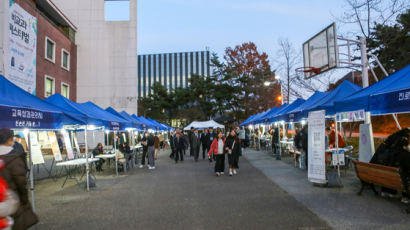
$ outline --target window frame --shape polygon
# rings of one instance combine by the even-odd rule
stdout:
[[[71,58],[70,51],[69,53],[66,49],[62,48],[61,51],[61,67],[66,70],[69,71],[70,71],[70,56]],[[65,67],[63,63],[64,53],[67,53],[67,67]]]
[[[55,63],[56,46],[56,42],[48,37],[46,35],[45,40],[45,56],[44,56],[46,60],[51,61],[49,62]],[[52,44],[53,42],[53,58],[51,59],[47,57],[47,44],[49,40]]]
[[[70,85],[68,83],[62,82],[61,85],[61,89],[60,91],[62,92],[60,92],[62,96],[64,96],[63,93],[63,86],[66,86],[67,88],[67,97],[65,98],[70,99]]]
[[[52,77],[48,75],[45,75],[44,80],[44,96],[45,98],[50,97],[48,96],[47,95],[47,79],[53,80],[52,81],[52,91],[50,96],[53,95],[55,94],[55,78]]]

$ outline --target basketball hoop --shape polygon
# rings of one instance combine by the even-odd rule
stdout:
[[[298,72],[308,73],[312,72],[316,74],[319,74],[321,72],[319,68],[311,67],[298,67],[300,68],[296,68],[295,71]]]

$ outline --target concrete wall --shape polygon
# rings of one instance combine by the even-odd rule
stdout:
[[[82,102],[91,101],[104,108],[110,106],[120,111],[125,110],[130,113],[137,113],[137,0],[130,0],[130,20],[118,22],[106,22],[104,18],[104,0],[52,0],[77,27],[76,42],[78,46],[77,53],[77,101]]]

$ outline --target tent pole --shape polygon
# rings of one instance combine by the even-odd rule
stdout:
[[[86,163],[86,188],[88,192],[89,190],[89,166],[88,155],[88,151],[87,134],[87,124],[85,127],[85,136],[84,134],[85,140],[85,147]]]
[[[397,114],[392,114],[393,117],[399,130],[401,130],[401,127],[399,122],[397,118]]]
[[[340,171],[339,158],[339,154],[338,137],[338,131],[337,116],[335,116],[335,142],[336,152],[337,166],[338,176],[340,179]]]
[[[116,172],[116,176],[118,176],[118,160],[116,146],[117,138],[116,134],[118,133],[115,131],[114,132],[114,144],[113,142],[114,148],[115,158]]]
[[[29,158],[30,174],[30,187],[32,202],[32,208],[34,212],[35,210],[35,204],[34,187],[34,177],[33,172],[34,174],[32,159],[31,146],[30,133],[30,129],[27,134],[28,136],[28,146],[27,144],[29,154]]]

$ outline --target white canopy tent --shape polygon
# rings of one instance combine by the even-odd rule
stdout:
[[[216,128],[224,128],[224,125],[218,123],[213,120],[208,120],[210,121],[194,121],[184,128],[184,130],[190,130],[191,127],[198,129],[203,129],[211,127]]]

